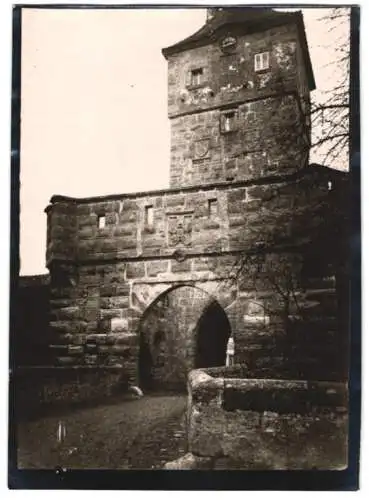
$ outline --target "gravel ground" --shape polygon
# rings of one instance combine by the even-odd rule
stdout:
[[[19,423],[17,431],[18,457],[18,468],[52,469],[58,467],[73,469],[144,469],[161,468],[164,463],[177,458],[185,453],[185,430],[184,423],[186,403],[186,395],[155,395],[91,408],[79,409],[62,416],[53,415],[33,421]],[[57,439],[59,422],[63,423],[67,433],[60,444]]]

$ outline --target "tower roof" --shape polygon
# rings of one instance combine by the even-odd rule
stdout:
[[[308,76],[309,86],[310,90],[315,90],[315,81],[308,48],[303,18],[301,11],[293,12],[278,12],[270,8],[246,7],[231,7],[227,8],[213,8],[207,9],[207,19],[205,25],[192,35],[173,45],[161,50],[165,58],[171,55],[193,48],[204,46],[216,40],[218,35],[231,26],[236,27],[240,34],[252,33],[265,30],[273,27],[285,24],[296,24],[298,29],[303,55]]]

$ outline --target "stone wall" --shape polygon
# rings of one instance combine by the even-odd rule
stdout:
[[[16,303],[16,322],[14,329],[11,333],[10,344],[10,349],[14,357],[15,366],[31,366],[48,364],[50,360],[49,314],[50,300],[49,275],[36,275],[34,276],[20,276],[18,283],[18,287],[16,295],[13,299]]]
[[[171,172],[171,183],[173,187],[189,185],[208,184],[213,182],[246,180],[281,173],[289,173],[303,167],[308,155],[298,149],[299,143],[297,135],[301,133],[299,126],[301,120],[297,94],[287,94],[282,98],[266,98],[240,104],[232,109],[236,114],[234,129],[226,133],[221,131],[224,110],[214,109],[197,114],[176,117],[171,120],[172,134],[171,160],[173,165]]]
[[[229,374],[225,369],[194,370],[189,376],[189,395],[187,421],[188,443],[189,456],[184,460],[166,464],[167,469],[184,468],[198,468],[225,469],[266,470],[292,470],[296,469],[341,470],[347,467],[348,434],[347,405],[347,385],[342,383],[314,382],[287,380],[234,378],[240,375],[244,377],[247,369],[234,367]]]
[[[336,263],[341,237],[339,231],[342,182],[339,175],[328,169],[310,167],[300,174],[249,182],[176,190],[80,200],[56,197],[48,209],[50,240],[48,250],[48,258],[51,275],[51,326],[53,361],[57,366],[84,366],[121,367],[132,384],[139,381],[139,356],[143,322],[148,310],[161,297],[167,296],[173,307],[166,320],[166,335],[170,336],[172,319],[182,311],[178,301],[187,287],[196,287],[191,293],[204,294],[217,301],[227,316],[235,342],[235,360],[247,364],[253,376],[267,377],[271,370],[290,378],[340,380],[347,376],[346,347],[347,331],[339,331],[336,282],[339,271]],[[200,309],[192,308],[184,316],[178,339],[167,348],[167,354],[176,350],[175,345],[188,345],[187,369],[193,368],[191,349],[185,338],[199,320],[207,302],[199,301]],[[154,223],[148,228],[145,219],[145,208],[149,205],[154,207]],[[208,210],[208,199],[218,199],[218,210],[216,214]],[[105,217],[106,227],[98,228],[98,217]],[[191,224],[184,223],[184,217],[191,215]],[[70,239],[64,244],[63,229]],[[151,315],[150,323],[157,325],[157,319]],[[170,368],[169,360],[163,371]]]
[[[331,169],[307,167],[297,175],[289,175],[283,172],[277,176],[234,183],[223,183],[197,188],[188,188],[82,199],[54,196],[47,210],[49,241],[47,249],[47,264],[56,261],[85,263],[98,260],[105,261],[117,259],[130,261],[131,272],[136,278],[145,273],[144,261],[172,258],[175,251],[179,250],[189,256],[204,256],[222,253],[229,253],[253,247],[257,243],[273,243],[285,241],[295,245],[299,233],[309,238],[308,228],[313,231],[322,224],[321,211],[336,202],[341,176]],[[147,210],[152,208],[152,224],[146,220]],[[100,218],[104,218],[104,227],[99,227]],[[171,271],[163,268],[160,272]]]
[[[146,273],[138,279],[131,276],[132,267],[128,263],[82,265],[75,276],[75,286],[60,288],[51,288],[52,300],[52,320],[50,324],[54,337],[51,347],[54,354],[53,361],[57,366],[122,366],[133,384],[138,382],[138,362],[140,335],[147,335],[150,340],[158,321],[160,307],[156,301],[163,296],[169,296],[170,312],[161,320],[165,327],[164,335],[168,340],[173,339],[167,347],[168,353],[174,352],[178,342],[186,346],[186,336],[191,325],[194,329],[203,309],[212,297],[216,296],[226,309],[232,301],[231,290],[223,289],[219,281],[206,279],[212,274],[208,271],[198,271],[198,281],[192,280],[188,287],[188,275],[184,272],[168,273],[149,277]],[[152,274],[154,269],[159,274],[161,261],[150,261],[147,274]],[[176,339],[170,334],[175,324],[184,320]],[[190,266],[207,265],[199,259],[194,259]],[[66,274],[72,270],[64,265],[63,272]],[[201,298],[196,305],[192,302],[195,297]],[[191,362],[182,356],[182,362]],[[227,313],[232,317],[232,307]],[[224,276],[227,268],[223,267]]]
[[[11,379],[10,390],[15,396],[14,401],[14,408],[18,420],[31,418],[52,410],[61,411],[70,411],[72,405],[96,404],[111,398],[118,397],[122,399],[127,395],[128,381],[126,374],[121,368],[100,367],[97,371],[96,367],[66,367],[44,366],[34,366],[30,367],[19,367]]]

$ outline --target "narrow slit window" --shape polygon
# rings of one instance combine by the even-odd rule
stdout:
[[[151,227],[153,226],[154,220],[154,215],[153,206],[151,205],[145,207],[145,225]]]
[[[203,68],[196,68],[198,69],[193,69],[191,72],[191,85],[193,86],[197,86],[201,85],[203,77]]]
[[[208,214],[209,218],[213,218],[217,217],[218,213],[218,204],[217,199],[211,199],[209,200],[208,201]]]
[[[97,224],[99,229],[101,229],[105,228],[106,224],[106,219],[105,215],[101,215],[99,216],[98,217]]]
[[[261,53],[255,54],[254,59],[254,63],[255,71],[259,71],[269,69],[270,62],[269,61],[269,52],[265,52]]]

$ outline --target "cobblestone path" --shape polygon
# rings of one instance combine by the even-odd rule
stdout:
[[[69,469],[148,469],[161,468],[164,463],[177,458],[185,453],[185,419],[186,395],[153,395],[134,400],[130,400],[107,405],[102,405],[92,408],[77,409],[65,415],[44,417],[37,420],[19,423],[17,431],[18,457],[18,468],[49,468],[63,467]],[[57,439],[58,427],[65,428],[65,435],[60,445]],[[62,429],[59,434],[63,435]]]

